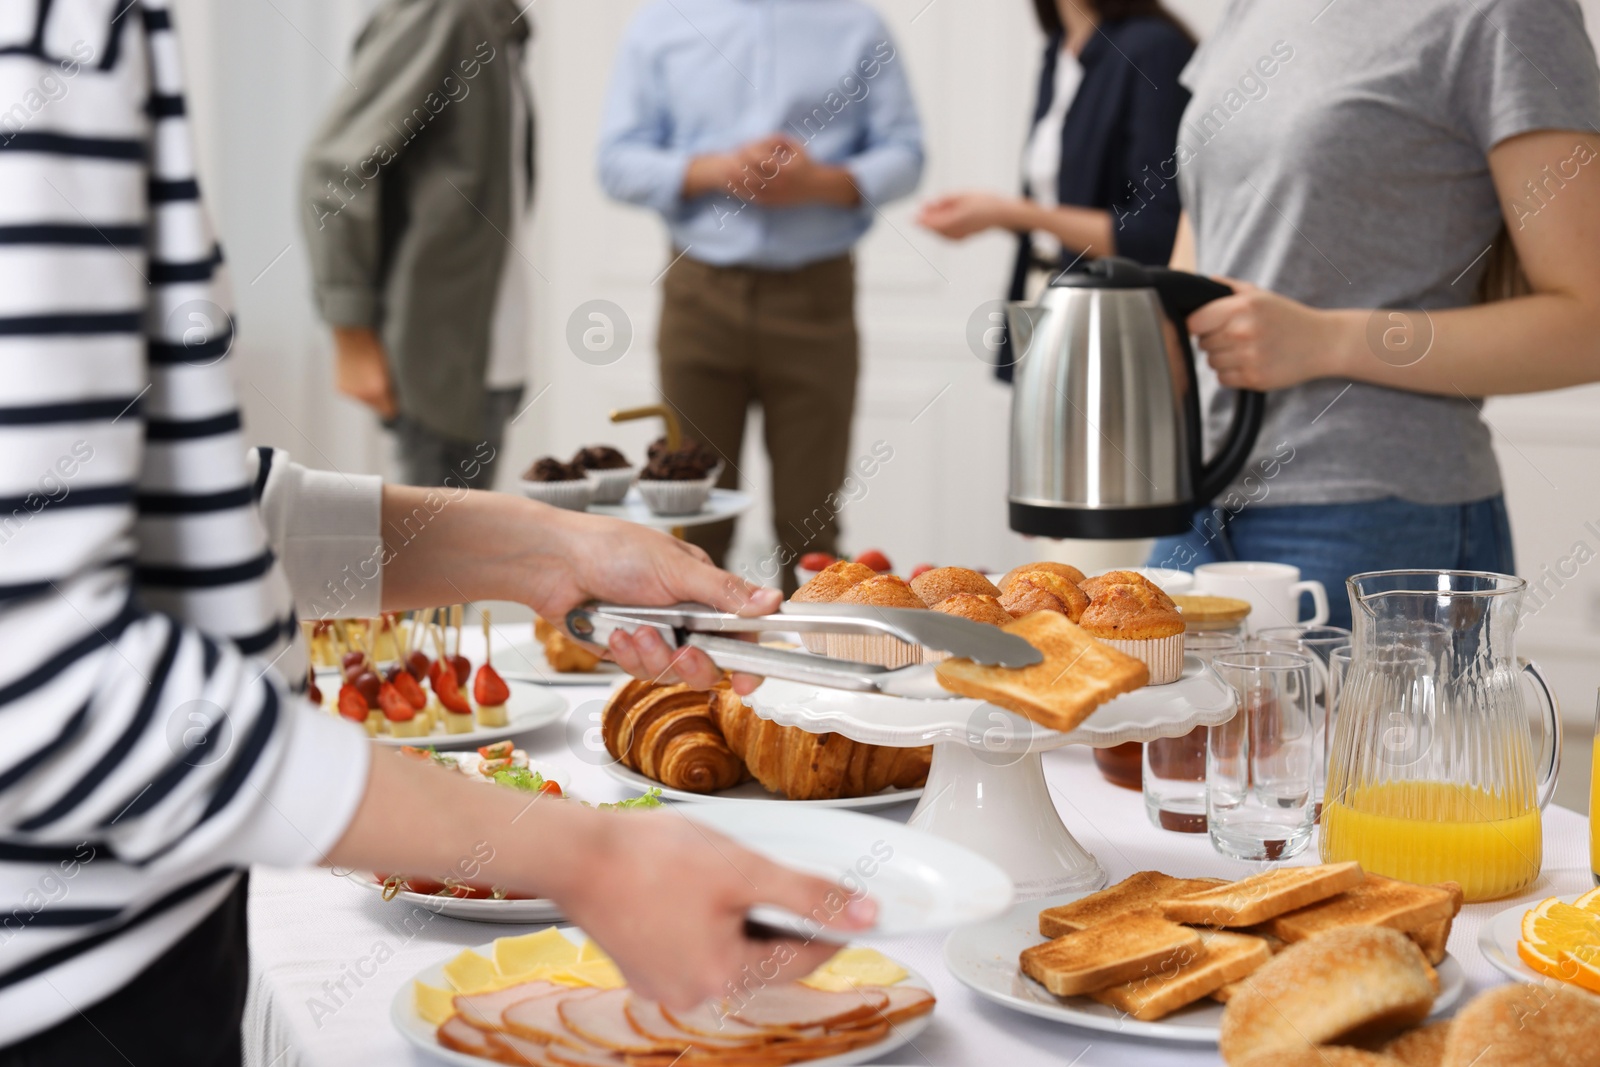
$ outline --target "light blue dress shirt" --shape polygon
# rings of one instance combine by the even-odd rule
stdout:
[[[878,13],[859,0],[655,0],[641,8],[623,37],[606,102],[598,153],[601,185],[612,198],[657,209],[666,220],[673,242],[690,257],[710,264],[788,269],[843,254],[868,230],[877,206],[910,193],[918,183],[923,161],[921,129],[901,57]],[[724,191],[685,201],[680,194],[687,164],[694,155],[731,151],[757,139],[781,134],[794,138],[816,161],[848,168],[864,202],[849,208],[817,204],[777,208],[752,205]]]

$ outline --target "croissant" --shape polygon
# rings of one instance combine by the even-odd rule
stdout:
[[[747,778],[744,764],[727,745],[712,719],[711,708],[721,691],[698,691],[682,685],[666,686],[635,680],[619,688],[608,702],[602,717],[602,737],[608,752],[626,766],[669,787],[692,792],[709,792],[732,787]]]
[[[737,695],[723,689],[712,702],[712,716],[729,748],[741,758],[751,773],[766,789],[796,800],[820,800],[873,795],[887,788],[914,788],[925,784],[931,760],[931,747],[895,748],[863,744],[834,733],[814,733],[762,719],[742,704]]]
[[[534,623],[534,635],[544,648],[546,659],[553,670],[565,673],[593,673],[601,657],[588,649],[542,618],[536,617]]]

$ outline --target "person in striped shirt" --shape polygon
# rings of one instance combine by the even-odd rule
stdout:
[[[534,803],[398,758],[377,758],[361,730],[312,709],[301,695],[306,664],[295,607],[357,615],[490,597],[522,600],[552,618],[590,596],[636,602],[704,601],[726,610],[772,611],[777,597],[711,567],[702,553],[660,534],[499,495],[390,487],[369,476],[307,470],[274,450],[246,450],[231,372],[225,265],[199,198],[168,0],[10,0],[0,21],[0,1064],[236,1064],[246,973],[245,868],[252,863],[437,871],[487,842],[494,882],[555,900],[609,950],[640,992],[679,1005],[700,1001],[773,947],[744,940],[742,917],[758,901],[809,913],[835,887],[775,866],[668,815],[611,816],[570,803]],[[676,657],[651,635],[613,641],[613,656],[632,672],[710,685],[717,672],[699,652]],[[817,964],[826,950],[794,943],[792,971]],[[870,922],[870,903],[838,916],[846,929]]]

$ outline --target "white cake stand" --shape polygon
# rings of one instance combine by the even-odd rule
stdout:
[[[895,747],[935,746],[925,793],[909,821],[912,826],[965,845],[995,861],[1013,877],[1019,900],[1101,888],[1107,877],[1097,859],[1075,840],[1058,815],[1043,774],[1042,753],[1070,744],[1104,747],[1182,735],[1197,727],[1222,724],[1234,714],[1234,692],[1192,655],[1179,682],[1129,692],[1096,710],[1087,721],[1068,734],[1049,730],[993,705],[972,699],[916,700],[822,688],[770,679],[745,701],[759,717],[818,733],[833,732],[862,743]]]

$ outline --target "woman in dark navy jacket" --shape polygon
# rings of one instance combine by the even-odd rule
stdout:
[[[1194,51],[1194,37],[1158,0],[1033,0],[1047,39],[1032,126],[1023,161],[1023,195],[1019,198],[978,191],[949,194],[924,204],[917,222],[955,241],[996,227],[1018,233],[1019,245],[1008,296],[1015,301],[1033,296],[1054,273],[1084,257],[1116,254],[1157,266],[1168,263],[1180,214],[1175,153],[1179,121],[1190,96],[1177,79]],[[1009,381],[1011,360],[1002,352],[998,374]]]

